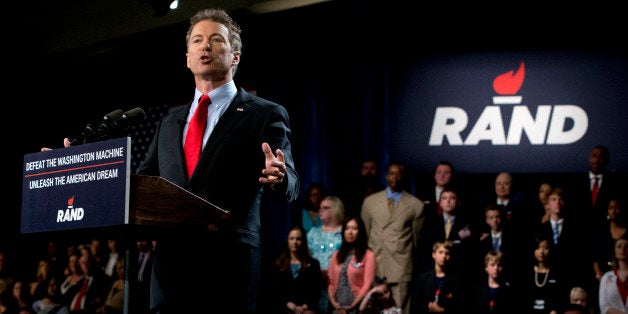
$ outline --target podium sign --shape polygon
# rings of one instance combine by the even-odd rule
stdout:
[[[21,224],[21,233],[31,233],[129,224],[129,215],[131,143],[131,137],[115,139],[24,155]]]

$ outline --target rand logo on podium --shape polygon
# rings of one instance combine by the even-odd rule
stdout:
[[[130,158],[131,137],[125,137],[24,155],[24,169],[22,195],[21,232],[30,233],[129,224]]]
[[[131,137],[124,137],[24,155],[21,224],[21,233],[35,233],[64,230],[114,227],[132,225],[141,226],[142,231],[159,231],[176,228],[187,231],[205,230],[216,231],[232,227],[231,213],[161,177],[131,174]]]

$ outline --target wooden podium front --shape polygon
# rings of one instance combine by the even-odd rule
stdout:
[[[161,177],[141,175],[131,175],[130,225],[165,228],[196,228],[212,230],[216,230],[229,225],[230,213]]]

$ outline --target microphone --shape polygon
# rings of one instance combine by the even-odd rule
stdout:
[[[143,121],[147,118],[145,113],[143,109],[139,107],[134,108],[125,112],[118,118],[111,123],[111,128],[112,132],[109,137],[114,137],[121,136],[126,131],[127,127],[131,126],[131,125],[139,123]]]
[[[109,128],[111,123],[116,120],[120,118],[124,113],[124,111],[120,109],[117,109],[105,115],[102,120],[98,125],[96,130],[91,124],[87,124],[85,128],[77,138],[73,139],[70,143],[71,145],[82,144],[87,143],[89,139],[100,134],[106,133]]]
[[[139,107],[134,108],[125,112],[119,117],[113,121],[112,125],[113,125],[115,129],[123,129],[130,125],[138,123],[143,121],[146,119],[146,115],[143,109]]]
[[[111,112],[104,116],[102,121],[98,124],[98,128],[95,133],[97,139],[98,138],[103,137],[110,133],[115,128],[114,124],[116,120],[120,119],[124,113],[124,110],[118,109]]]

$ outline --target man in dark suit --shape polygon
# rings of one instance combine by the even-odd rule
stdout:
[[[442,240],[447,240],[452,241],[453,245],[451,252],[452,257],[451,270],[456,272],[466,280],[476,280],[473,276],[479,273],[472,268],[477,265],[471,262],[477,253],[479,242],[479,238],[474,228],[469,219],[465,208],[461,206],[457,191],[447,186],[441,193],[439,203],[439,205],[443,212],[440,216],[433,215],[426,217],[421,231],[420,242],[420,252],[418,256],[423,257],[423,271],[430,270],[433,266],[434,261],[431,257],[430,253],[435,242]],[[447,221],[449,221],[450,227],[447,226]]]
[[[605,226],[608,206],[610,199],[616,191],[617,185],[616,178],[607,169],[610,159],[610,150],[606,147],[601,145],[597,145],[589,152],[588,165],[589,171],[585,178],[576,181],[581,185],[572,188],[570,192],[578,205],[577,211],[574,213],[578,219],[584,222],[589,222],[594,221],[601,226]],[[593,201],[593,191],[597,183],[597,198]]]
[[[425,217],[434,215],[438,216],[442,215],[442,211],[438,205],[440,197],[440,193],[447,187],[453,188],[455,172],[453,164],[448,161],[439,161],[435,167],[433,173],[433,180],[430,180],[430,184],[424,186],[420,185],[419,191],[417,191],[417,197],[425,203],[424,213]],[[457,186],[455,190],[458,190]]]
[[[255,313],[261,267],[261,216],[269,197],[287,204],[295,200],[299,190],[299,180],[293,164],[290,139],[291,133],[287,111],[280,105],[255,96],[237,88],[233,80],[241,54],[240,28],[224,10],[207,9],[200,11],[192,17],[187,35],[187,67],[193,72],[196,87],[193,100],[185,106],[173,109],[161,119],[144,161],[138,169],[138,174],[159,175],[221,208],[230,212],[230,227],[211,231],[179,231],[161,235],[156,240],[153,258],[151,286],[151,310],[162,314],[175,313]],[[206,93],[211,100],[207,115],[207,125],[198,164],[189,176],[186,171],[187,160],[184,154],[185,136],[194,113],[199,104],[199,98]]]
[[[548,194],[548,207],[550,211],[550,216],[549,220],[541,224],[537,239],[543,240],[547,240],[550,245],[552,258],[552,267],[566,275],[565,280],[565,286],[585,285],[589,283],[588,276],[592,268],[592,263],[589,259],[590,255],[588,247],[582,247],[587,240],[587,236],[579,222],[569,215],[570,204],[567,204],[564,198],[564,191],[560,188],[555,188]]]

